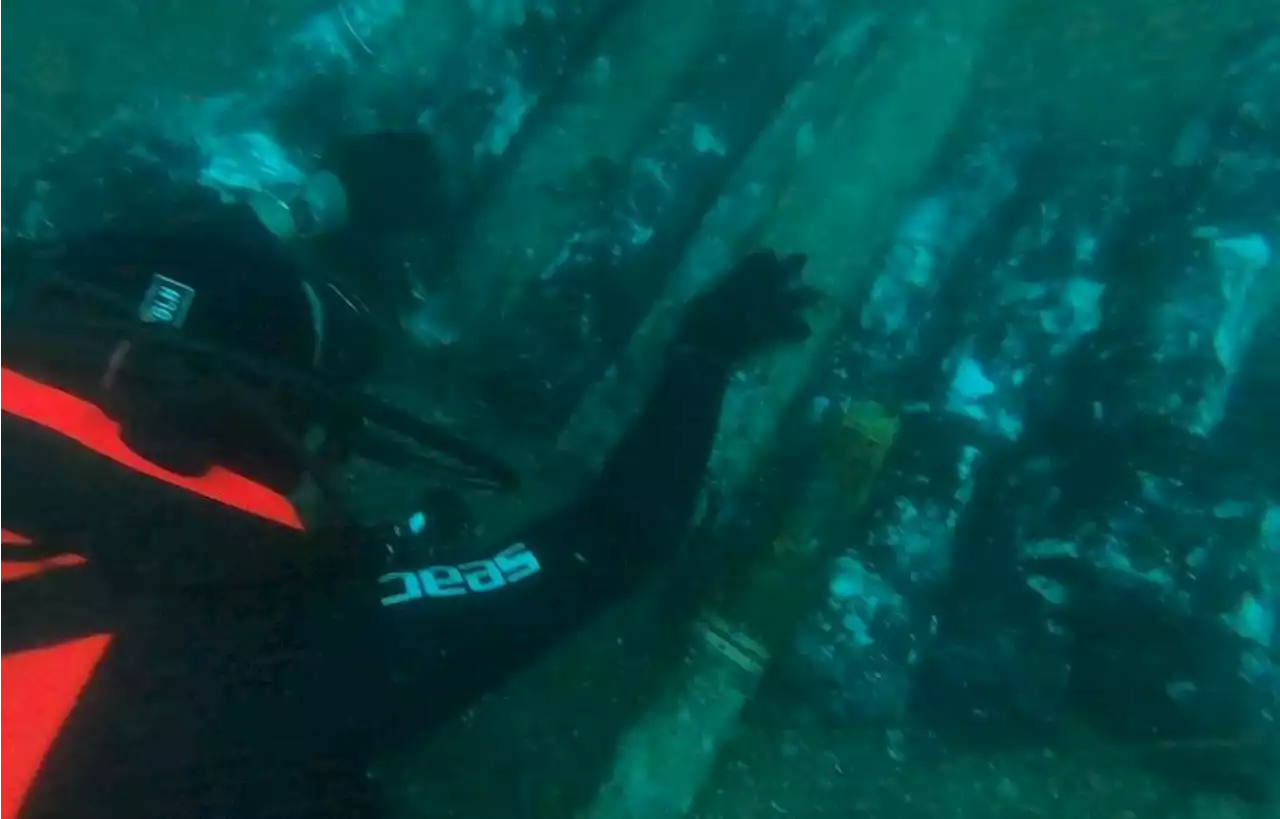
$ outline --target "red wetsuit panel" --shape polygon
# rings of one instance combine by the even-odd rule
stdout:
[[[260,517],[297,529],[303,528],[296,511],[288,499],[264,486],[220,467],[214,467],[206,475],[194,478],[176,474],[145,459],[130,450],[121,440],[119,426],[98,407],[77,397],[29,378],[7,368],[0,371],[0,401],[3,405],[3,411],[39,424],[59,433],[130,469]]]
[[[109,635],[94,635],[51,646],[5,655],[0,663],[0,719],[3,750],[3,774],[0,778],[0,819],[14,819],[45,757],[110,642]]]
[[[82,555],[72,554],[59,554],[32,560],[14,561],[0,561],[0,581],[17,580],[60,568],[68,568],[84,565],[86,561]],[[11,546],[30,545],[30,539],[8,530],[0,530],[0,544]]]
[[[378,605],[368,577],[311,571],[318,553],[285,496],[220,467],[197,479],[175,474],[127,449],[114,422],[95,405],[5,368],[3,372],[5,520],[6,536],[3,686],[3,819],[133,819],[293,817],[308,819],[366,816],[371,806],[364,771],[367,709],[378,699],[366,689],[379,666],[369,636]],[[21,560],[28,547],[38,559]]]

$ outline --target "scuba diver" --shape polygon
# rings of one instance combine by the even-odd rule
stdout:
[[[800,282],[805,257],[755,251],[690,304],[643,411],[589,485],[568,505],[477,551],[429,564],[403,545],[422,521],[374,524],[354,520],[342,501],[341,464],[353,457],[373,458],[403,469],[446,464],[461,482],[511,489],[517,478],[501,461],[359,390],[385,344],[359,299],[300,265],[246,207],[175,209],[165,224],[142,231],[107,230],[58,241],[6,245],[3,356],[4,597],[3,640],[3,819],[139,819],[292,817],[356,819],[380,815],[367,771],[374,753],[447,719],[520,670],[675,558],[695,512],[727,386],[736,367],[768,347],[804,340],[813,292]]]

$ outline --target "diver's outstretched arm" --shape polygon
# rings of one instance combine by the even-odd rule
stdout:
[[[395,660],[393,696],[405,701],[398,710],[413,727],[444,717],[542,655],[552,645],[619,598],[675,556],[694,514],[731,373],[743,358],[771,344],[803,339],[809,331],[800,313],[814,294],[797,283],[804,257],[779,258],[772,253],[755,253],[734,268],[722,283],[694,303],[680,335],[668,351],[663,372],[639,419],[608,459],[598,478],[571,505],[536,522],[481,559],[454,564],[408,568],[381,576],[383,604]]]

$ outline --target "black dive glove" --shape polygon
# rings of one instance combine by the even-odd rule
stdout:
[[[721,363],[734,364],[773,345],[799,342],[808,338],[810,329],[803,315],[803,310],[817,301],[819,292],[801,282],[801,274],[807,259],[802,253],[780,257],[771,249],[752,253],[740,261],[714,286],[691,302],[678,341]]]

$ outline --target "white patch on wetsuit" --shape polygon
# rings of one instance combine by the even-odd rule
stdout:
[[[387,573],[378,578],[378,584],[390,587],[392,592],[381,597],[382,606],[391,606],[419,600],[488,593],[516,584],[539,573],[542,567],[534,553],[522,542],[509,547],[490,559],[472,561],[455,565],[431,565],[415,571],[400,571]]]
[[[195,289],[189,285],[159,274],[154,274],[142,301],[139,306],[138,316],[140,320],[146,323],[167,325],[175,329],[181,329],[196,295]]]

